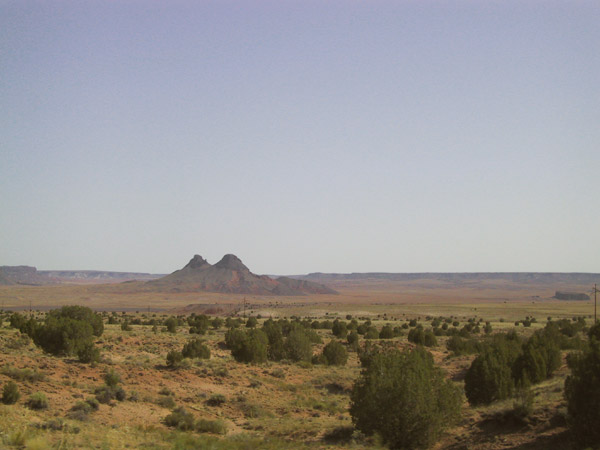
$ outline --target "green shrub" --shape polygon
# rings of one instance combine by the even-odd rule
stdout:
[[[386,325],[384,326],[383,326],[379,333],[379,339],[390,339],[394,337],[394,332],[391,326],[390,325]]]
[[[88,420],[89,414],[99,409],[98,401],[94,398],[90,398],[85,401],[79,401],[71,408],[67,414],[67,417],[74,420],[84,421]]]
[[[120,375],[111,369],[105,373],[104,378],[105,384],[95,390],[95,397],[98,402],[108,404],[111,400],[115,399],[119,401],[122,401],[126,399],[126,393],[123,388],[118,385],[121,380]]]
[[[482,346],[477,340],[472,338],[466,339],[457,335],[449,338],[446,344],[447,349],[452,352],[457,356],[476,353],[482,350]]]
[[[24,316],[16,312],[11,315],[9,319],[9,323],[12,328],[18,329],[20,330],[25,324],[27,320]]]
[[[589,328],[588,335],[589,339],[595,338],[596,340],[600,342],[600,322],[599,322]]]
[[[193,315],[188,318],[188,324],[191,326],[189,330],[190,334],[199,334],[204,335],[208,330],[209,326],[211,323],[209,319],[206,315],[202,314],[201,315],[195,316]]]
[[[352,350],[356,351],[358,347],[359,336],[357,332],[355,331],[351,331],[347,336],[347,341],[349,346]]]
[[[310,361],[312,357],[312,345],[309,337],[303,329],[299,327],[295,327],[289,334],[284,343],[285,354],[287,358],[293,361]]]
[[[175,400],[170,396],[162,396],[157,399],[155,403],[163,408],[172,409],[176,406]]]
[[[46,352],[55,355],[76,355],[80,351],[90,345],[93,345],[94,335],[94,329],[90,324],[81,320],[54,315],[48,315],[44,323],[36,331],[33,337],[34,343],[40,347]]]
[[[94,336],[99,337],[103,334],[104,328],[102,317],[89,308],[87,307],[74,305],[72,306],[64,306],[59,309],[49,311],[47,318],[67,318],[84,322],[90,325]]]
[[[17,384],[13,381],[9,381],[3,386],[2,397],[2,403],[7,404],[13,404],[18,401],[20,397],[20,393]]]
[[[424,345],[425,339],[425,334],[422,328],[420,327],[415,327],[410,330],[408,334],[408,341],[418,345]]]
[[[252,316],[248,318],[246,322],[246,328],[255,328],[258,324],[258,320],[254,317]]]
[[[79,361],[83,363],[97,363],[100,359],[100,352],[98,348],[91,342],[86,342],[78,349],[77,354]]]
[[[20,369],[9,366],[5,366],[0,370],[0,374],[1,373],[15,380],[22,381],[34,382],[43,381],[46,377],[44,373],[38,371],[33,369],[27,368]]]
[[[268,339],[266,334],[261,329],[251,329],[247,332],[237,329],[230,329],[226,334],[226,345],[231,351],[233,356],[238,362],[255,363],[261,363],[266,362],[267,358]]]
[[[330,365],[337,365],[341,366],[346,365],[348,357],[347,349],[338,341],[332,340],[323,348],[322,356],[325,364]]]
[[[581,354],[574,354],[567,360],[572,373],[566,378],[564,391],[567,402],[568,422],[575,438],[582,447],[589,446],[597,446],[600,441],[600,409],[597,405],[600,405],[600,341],[592,338],[588,349]]]
[[[422,348],[418,348],[402,352],[394,351],[374,354],[352,389],[350,413],[354,424],[359,430],[368,435],[378,433],[386,444],[391,448],[426,448],[435,442],[444,428],[457,420],[460,414],[461,393],[449,380],[445,380],[441,370],[434,365],[432,356]]]
[[[182,353],[174,350],[172,350],[167,353],[166,360],[167,367],[176,368],[180,365],[184,358]]]
[[[520,341],[512,335],[495,335],[493,341],[484,347],[480,355],[476,357],[467,371],[465,378],[465,393],[469,402],[473,405],[488,404],[494,401],[508,398],[513,394],[514,382],[512,375],[512,367],[520,352]]]
[[[176,333],[178,324],[178,320],[174,317],[169,317],[164,323],[165,327],[166,327],[168,332],[172,333]]]
[[[122,401],[126,399],[126,393],[122,387],[118,386],[111,386],[105,385],[100,387],[95,390],[95,397],[99,403],[107,404],[111,402],[111,400],[115,399],[119,401]]]
[[[345,338],[347,334],[348,330],[347,329],[347,324],[344,322],[336,319],[333,323],[332,327],[332,331],[331,329],[333,335],[339,338]]]
[[[271,318],[263,323],[262,329],[267,336],[268,340],[267,356],[269,360],[279,361],[285,357],[284,342],[282,330],[280,324],[275,323]]]
[[[379,337],[379,333],[377,329],[373,326],[368,326],[364,334],[365,339],[378,339]]]
[[[224,435],[227,433],[227,426],[225,422],[221,420],[215,420],[199,419],[196,423],[195,430],[201,433],[211,433],[215,434]]]
[[[193,358],[210,359],[210,349],[204,344],[202,340],[198,339],[195,339],[190,341],[184,345],[181,353],[184,358]]]
[[[194,430],[194,419],[192,414],[186,411],[184,407],[179,407],[170,414],[165,417],[164,421],[167,426],[176,428],[183,431]]]
[[[214,394],[210,396],[210,397],[206,402],[207,405],[212,406],[220,406],[226,402],[226,399],[224,395],[220,394]]]
[[[32,394],[26,402],[26,406],[34,410],[42,410],[48,408],[48,402],[47,398],[45,394],[40,392]]]
[[[105,383],[107,386],[114,387],[118,385],[121,381],[121,378],[119,374],[112,369],[110,369],[105,373],[104,378]]]
[[[437,341],[435,336],[432,330],[426,330],[424,334],[424,345],[427,347],[433,347],[437,346]]]

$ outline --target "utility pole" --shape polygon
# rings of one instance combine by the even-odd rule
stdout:
[[[243,317],[245,320],[246,316],[246,299],[244,296],[243,303]]]
[[[595,283],[594,285],[594,324],[598,323],[597,322],[597,293],[598,291],[597,286]]]

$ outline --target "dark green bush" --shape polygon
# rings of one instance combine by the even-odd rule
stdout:
[[[581,354],[572,354],[567,362],[572,373],[566,378],[564,391],[567,402],[568,416],[568,422],[575,438],[582,447],[589,446],[597,446],[600,441],[600,391],[600,341],[592,337],[589,348]]]
[[[323,348],[322,357],[325,364],[330,365],[337,365],[341,366],[346,365],[348,357],[347,349],[338,341],[332,340]]]
[[[289,334],[285,341],[284,346],[286,358],[287,358],[293,361],[310,361],[312,357],[312,347],[310,339],[304,329],[296,327]]]
[[[358,351],[359,346],[358,341],[359,343],[359,337],[357,332],[355,331],[351,331],[347,336],[347,340],[349,348],[352,351]]]
[[[31,395],[26,402],[26,406],[31,409],[36,410],[42,410],[48,408],[48,402],[47,398],[45,394],[40,392],[38,392]]]
[[[418,345],[424,345],[425,338],[424,337],[424,333],[423,329],[419,327],[415,327],[410,330],[408,334],[408,341]]]
[[[340,338],[345,338],[348,332],[346,322],[340,321],[336,319],[333,323],[332,330],[332,334],[337,337]]]
[[[256,319],[257,318],[252,316],[248,318],[246,322],[246,328],[256,328],[257,324],[258,326],[258,320]]]
[[[227,433],[227,426],[225,422],[221,420],[215,420],[199,419],[196,423],[195,430],[201,433],[211,433],[216,434],[223,435]]]
[[[154,402],[158,405],[165,408],[169,409],[173,409],[176,405],[175,400],[170,396],[161,396]]]
[[[598,322],[598,323],[589,328],[588,335],[589,339],[595,338],[596,340],[600,342],[600,322]]]
[[[125,400],[126,394],[123,388],[119,386],[111,386],[105,385],[100,387],[95,390],[95,397],[97,401],[104,404],[108,404],[114,399],[121,401]]]
[[[121,378],[119,374],[112,369],[110,369],[105,373],[104,378],[105,383],[107,386],[114,387],[118,385],[121,381]]]
[[[275,323],[271,318],[263,323],[262,330],[266,333],[268,340],[268,344],[267,355],[269,360],[279,361],[285,357],[284,343],[283,334],[280,324]]]
[[[267,358],[268,339],[266,334],[260,329],[251,329],[247,332],[237,329],[230,329],[226,334],[226,345],[231,351],[233,356],[238,362],[257,363],[262,363],[266,362]]]
[[[197,316],[193,315],[188,318],[187,321],[190,326],[189,334],[198,334],[202,335],[206,334],[211,323],[209,318],[206,315],[202,314]],[[172,330],[172,325],[170,331],[171,332],[176,332]]]
[[[379,333],[379,339],[390,339],[394,337],[394,332],[391,326],[389,324],[384,326],[383,326]]]
[[[86,342],[78,349],[77,354],[79,361],[83,363],[97,363],[100,359],[100,350],[91,342]]]
[[[441,370],[434,365],[432,356],[421,347],[403,352],[395,351],[374,354],[352,389],[350,413],[355,427],[369,436],[377,432],[390,448],[402,448],[411,449],[426,448],[435,442],[444,428],[457,420],[460,414],[461,396],[460,391],[449,380],[445,380]]]
[[[35,343],[47,352],[56,355],[74,355],[91,344],[93,345],[93,329],[90,324],[82,321],[66,317],[47,317],[45,323],[37,331],[33,339]]]
[[[105,384],[95,390],[95,397],[98,402],[108,404],[114,399],[121,401],[125,400],[126,394],[123,388],[119,386],[121,379],[118,373],[111,369],[105,373],[104,378]]]
[[[449,338],[446,344],[448,350],[453,352],[457,356],[476,353],[482,350],[482,345],[475,339],[466,339],[457,335]]]
[[[99,337],[103,334],[104,328],[102,317],[89,308],[87,307],[74,305],[72,306],[64,306],[59,309],[49,311],[46,320],[49,318],[54,318],[58,319],[63,318],[67,318],[87,323],[92,327],[93,336]]]
[[[172,333],[176,333],[178,324],[178,320],[174,317],[169,317],[169,318],[165,320],[164,324],[168,332]]]
[[[379,339],[379,332],[376,327],[372,326],[368,326],[364,335],[365,339]]]
[[[24,326],[27,321],[27,320],[24,316],[16,312],[11,315],[9,319],[9,323],[12,328],[19,329],[19,330]]]
[[[20,397],[20,393],[17,384],[13,381],[9,381],[3,386],[2,397],[2,403],[7,404],[13,404],[18,401]]]
[[[184,358],[182,353],[175,350],[172,350],[167,353],[166,359],[166,363],[168,367],[173,368],[178,368],[182,362]]]
[[[437,340],[432,330],[426,330],[424,336],[424,345],[427,347],[433,347],[437,346]]]
[[[194,339],[185,344],[181,352],[184,358],[193,358],[210,359],[210,349],[206,346],[202,340],[198,339]]]
[[[207,405],[212,406],[219,406],[223,405],[226,401],[226,399],[224,395],[220,394],[214,394],[210,396],[210,397],[206,402]]]
[[[488,404],[494,401],[508,398],[513,394],[514,382],[512,375],[512,367],[521,351],[520,341],[508,335],[496,335],[494,340],[484,347],[480,355],[475,358],[468,370],[465,377],[465,393],[471,405]]]
[[[67,417],[74,420],[84,421],[88,420],[89,414],[99,409],[98,401],[94,398],[90,398],[85,401],[79,401],[71,408],[67,414]]]
[[[560,366],[561,360],[560,349],[555,335],[554,339],[551,331],[547,329],[535,333],[523,344],[521,353],[514,362],[512,370],[515,382],[526,380],[534,384],[551,377],[552,373]]]
[[[165,425],[184,431],[193,430],[194,428],[194,418],[192,414],[186,411],[184,407],[179,407],[170,414],[165,417]]]

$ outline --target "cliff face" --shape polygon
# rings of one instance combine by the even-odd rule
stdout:
[[[35,267],[29,266],[0,266],[0,285],[7,285],[17,284],[30,285],[42,285],[56,283],[57,280],[39,273]]]
[[[226,254],[217,264],[212,265],[199,255],[195,255],[183,268],[164,277],[147,283],[150,288],[162,290],[201,291],[240,294],[269,295],[286,295],[291,296],[313,294],[337,294],[333,290],[319,284],[306,281],[294,280],[284,277],[274,279],[267,276],[260,276],[252,273],[242,262],[238,257],[232,254]]]

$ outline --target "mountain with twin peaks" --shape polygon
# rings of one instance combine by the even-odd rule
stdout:
[[[298,280],[286,277],[279,277],[275,279],[265,275],[260,276],[252,273],[242,262],[238,257],[232,254],[226,254],[217,264],[212,265],[199,255],[195,255],[183,268],[161,278],[147,282],[147,285],[163,290],[194,292],[199,291],[239,294],[270,295],[293,296],[315,294],[337,294],[337,292],[321,284],[303,280]]]

